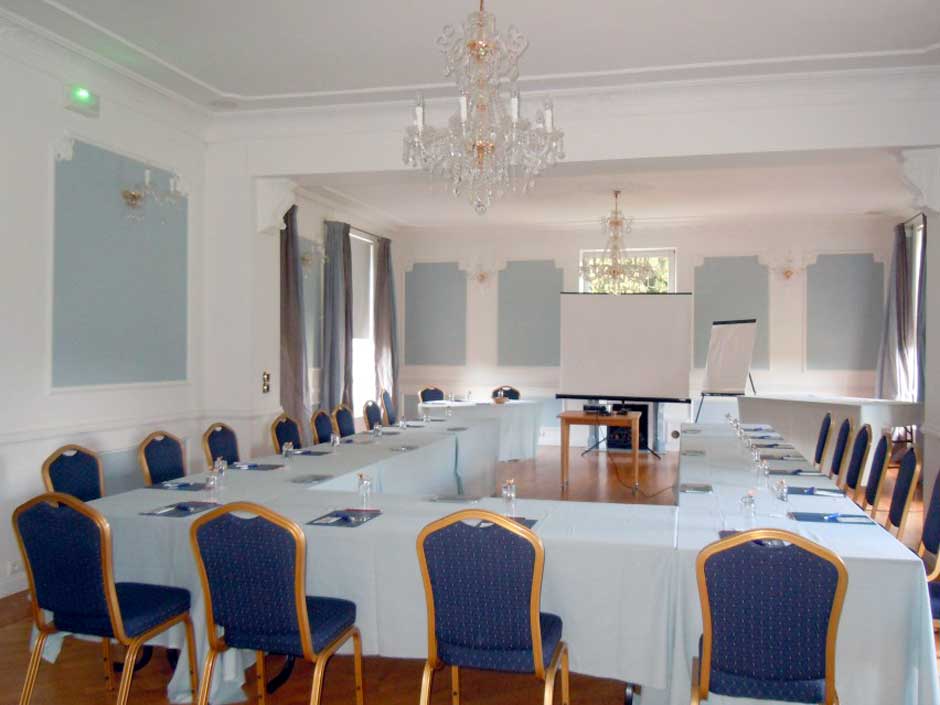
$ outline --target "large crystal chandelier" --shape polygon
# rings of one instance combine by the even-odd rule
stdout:
[[[482,215],[495,199],[510,191],[527,191],[541,172],[564,157],[563,132],[555,128],[553,104],[547,100],[537,113],[534,125],[520,116],[520,96],[516,86],[519,59],[529,45],[527,39],[512,25],[503,37],[496,29],[494,16],[484,10],[483,0],[480,0],[480,10],[470,14],[459,32],[451,25],[445,26],[437,43],[446,58],[445,76],[455,77],[458,91],[458,108],[445,128],[435,128],[426,124],[424,100],[419,97],[414,109],[414,124],[407,128],[404,140],[404,162],[448,181],[455,197],[466,193],[475,210]]]
[[[614,206],[611,212],[600,222],[607,237],[606,245],[603,251],[581,265],[581,275],[589,284],[592,293],[616,294],[641,293],[649,288],[649,284],[657,275],[648,257],[630,257],[624,246],[624,237],[631,232],[632,219],[624,216],[619,205],[620,190],[614,190]]]

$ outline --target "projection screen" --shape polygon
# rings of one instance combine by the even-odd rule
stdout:
[[[692,293],[614,295],[561,293],[561,355],[560,394],[599,398],[625,396],[685,400],[689,398],[692,334]]]

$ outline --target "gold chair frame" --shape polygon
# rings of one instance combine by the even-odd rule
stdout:
[[[837,570],[837,582],[828,624],[826,642],[825,705],[838,705],[839,700],[835,684],[835,667],[836,645],[839,622],[847,588],[848,578],[846,566],[838,555],[811,541],[791,532],[777,529],[757,529],[734,535],[707,545],[700,552],[696,560],[696,575],[701,607],[703,625],[701,659],[693,657],[690,705],[698,705],[709,697],[712,641],[712,620],[705,573],[706,562],[713,556],[751,541],[760,540],[780,540],[794,545],[830,563]]]
[[[53,485],[50,473],[52,464],[61,456],[73,452],[80,452],[89,455],[95,459],[97,467],[99,489],[101,497],[105,497],[105,490],[102,464],[99,455],[95,452],[83,446],[75,444],[67,444],[59,448],[50,455],[46,459],[43,463],[41,472],[44,486],[48,494],[58,492]]]
[[[438,387],[431,385],[420,388],[418,392],[418,403],[425,403],[423,398],[423,394],[425,391],[434,390],[441,392],[442,398],[446,398],[446,396],[443,391],[443,390]]]
[[[817,470],[821,470],[824,466],[827,453],[832,434],[832,416],[831,412],[827,412],[820,423],[820,429],[823,423],[828,417],[829,423],[820,456],[819,462],[817,462],[814,456],[814,465]],[[817,435],[817,444],[818,442],[818,433]]]
[[[18,705],[28,705],[34,689],[45,644],[49,636],[58,631],[54,624],[48,622],[39,606],[32,569],[19,528],[19,516],[39,503],[66,506],[93,521],[98,528],[101,551],[102,578],[113,637],[119,643],[127,647],[123,670],[118,690],[117,705],[126,705],[134,672],[134,667],[139,651],[148,640],[180,623],[184,625],[189,663],[191,687],[194,697],[197,691],[195,644],[192,622],[188,612],[176,616],[133,638],[126,634],[117,597],[113,571],[111,534],[108,522],[101,514],[86,504],[67,494],[51,492],[35,497],[17,508],[13,514],[13,527],[24,563],[31,599],[32,621],[39,633],[31,654],[21,695]],[[103,637],[101,641],[107,688],[110,693],[114,690],[114,674],[111,657],[111,638]]]
[[[540,624],[540,602],[545,556],[544,547],[540,538],[526,527],[506,517],[484,510],[462,510],[428,524],[418,535],[416,546],[426,597],[428,633],[428,658],[423,669],[420,700],[420,705],[429,705],[434,672],[441,669],[445,665],[438,657],[435,629],[435,612],[432,588],[423,543],[433,533],[456,523],[464,521],[478,520],[499,526],[526,540],[533,548],[535,555],[530,603],[530,625],[535,677],[545,682],[543,705],[553,705],[555,677],[561,670],[562,705],[570,705],[569,670],[569,653],[567,644],[562,639],[556,647],[547,668],[543,664],[542,646]],[[451,687],[452,705],[460,705],[459,666],[451,665]]]
[[[215,459],[212,455],[209,445],[209,439],[213,432],[223,429],[230,431],[234,436],[236,451],[238,454],[238,442],[237,435],[232,427],[222,422],[217,422],[211,424],[204,433],[202,437],[202,445],[208,469],[212,467]]]
[[[277,436],[277,429],[280,424],[286,421],[292,422],[298,430],[298,435],[300,428],[296,421],[285,413],[282,413],[275,418],[270,427],[270,434],[275,453],[276,454],[280,455],[282,451],[280,443]]]
[[[330,415],[334,433],[341,436],[337,415],[339,411],[344,410],[348,411],[353,418],[354,432],[355,434],[355,419],[354,414],[350,406],[341,403],[334,407]]]
[[[392,394],[388,389],[382,389],[380,397],[380,405],[382,409],[383,415],[383,425],[387,426],[391,426],[389,412],[385,402],[385,396],[387,393],[390,398],[394,398]],[[393,400],[393,402],[397,400]]]
[[[363,705],[362,664],[362,650],[360,630],[354,625],[345,630],[319,652],[314,651],[306,600],[306,538],[301,528],[294,522],[260,505],[249,502],[234,502],[204,514],[194,521],[190,530],[190,540],[205,599],[205,609],[209,646],[204,666],[196,705],[208,705],[209,691],[214,668],[218,655],[229,648],[218,629],[215,621],[207,572],[199,548],[197,534],[202,526],[225,514],[240,512],[260,517],[289,532],[294,541],[295,557],[294,595],[297,621],[303,653],[303,658],[315,666],[311,690],[310,705],[318,705],[321,697],[326,666],[333,654],[349,639],[353,639],[356,705]],[[257,691],[259,704],[266,705],[266,695],[265,652],[256,650]]]
[[[868,458],[871,450],[873,434],[870,424],[865,423],[853,435],[846,449],[847,460],[844,466],[844,470],[840,475],[837,485],[847,491],[852,491],[851,499],[856,502],[860,490],[863,486],[861,480],[868,463]],[[856,487],[853,489],[848,488],[847,481],[847,476],[848,468],[851,462],[851,458],[854,453],[854,448],[858,435],[867,430],[868,441],[862,458],[858,476],[856,479]]]
[[[874,519],[876,515],[882,492],[886,473],[890,462],[893,449],[893,441],[890,432],[886,431],[880,436],[886,440],[886,451],[875,493],[873,504],[868,505],[865,495],[867,490],[867,485],[863,487],[860,483],[856,501],[862,510],[868,512],[870,516]],[[871,470],[869,473],[869,482],[871,478]]]
[[[903,506],[902,513],[899,525],[895,527],[891,524],[890,513],[890,509],[885,519],[884,528],[898,539],[903,545],[903,537],[909,515],[909,509],[921,475],[922,469],[922,460],[920,452],[916,447],[912,446],[909,452],[914,452],[916,460],[915,468],[909,488]]]
[[[138,464],[142,472],[145,484],[148,488],[153,485],[152,478],[145,452],[150,443],[157,439],[166,438],[176,442],[181,448],[182,467],[184,475],[186,474],[185,451],[185,447],[180,438],[171,433],[162,430],[150,433],[139,445],[138,450]]]
[[[369,420],[367,412],[369,408],[373,406],[378,408],[380,411],[380,423],[386,426],[386,416],[383,407],[374,401],[369,399],[363,406],[363,417],[366,429],[371,431],[373,427]]]
[[[333,427],[333,420],[330,414],[322,409],[319,409],[313,413],[310,419],[310,428],[312,435],[314,445],[325,442],[329,442],[330,438],[321,439],[316,429],[316,419],[321,416],[327,417],[330,421],[331,427]]]

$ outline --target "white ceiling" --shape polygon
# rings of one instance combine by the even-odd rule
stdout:
[[[67,42],[204,105],[221,109],[278,107],[409,98],[421,87],[430,95],[451,93],[450,81],[443,78],[435,40],[444,24],[460,22],[475,6],[474,0],[341,0],[332,2],[291,0],[0,0],[0,11],[63,37]],[[777,72],[940,64],[940,3],[935,0],[593,0],[586,2],[491,0],[488,6],[502,29],[515,23],[531,40],[521,66],[524,89],[542,89]]]
[[[478,216],[464,198],[455,198],[418,172],[300,176],[293,177],[304,188],[336,200],[380,220],[403,227],[452,227],[581,223],[598,220],[611,208],[613,189],[624,190],[621,200],[625,213],[640,220],[659,221],[688,218],[717,217],[861,214],[888,214],[906,216],[911,212],[912,197],[904,182],[897,155],[887,150],[854,151],[656,160],[562,164],[538,179],[535,190],[526,195],[510,195],[495,203],[484,216]]]

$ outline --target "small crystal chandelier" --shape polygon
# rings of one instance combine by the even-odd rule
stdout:
[[[619,206],[620,190],[614,190],[614,209],[601,221],[607,240],[604,251],[581,266],[581,275],[590,284],[591,292],[614,294],[641,293],[647,290],[648,284],[655,278],[656,272],[647,257],[629,257],[624,247],[624,236],[631,232],[632,218],[625,218]]]
[[[480,0],[480,10],[470,14],[459,32],[451,25],[445,26],[437,43],[446,58],[445,76],[455,76],[458,92],[458,109],[444,129],[426,125],[424,99],[419,97],[414,108],[414,123],[406,129],[403,158],[406,165],[423,169],[433,176],[447,180],[455,197],[466,194],[477,213],[484,214],[493,201],[509,191],[528,191],[533,185],[535,177],[564,157],[563,132],[555,128],[553,104],[547,100],[537,113],[534,125],[520,116],[520,95],[516,86],[519,59],[529,42],[514,26],[510,26],[504,38],[496,29],[494,15],[484,11],[484,0]],[[503,95],[509,93],[508,105]]]

